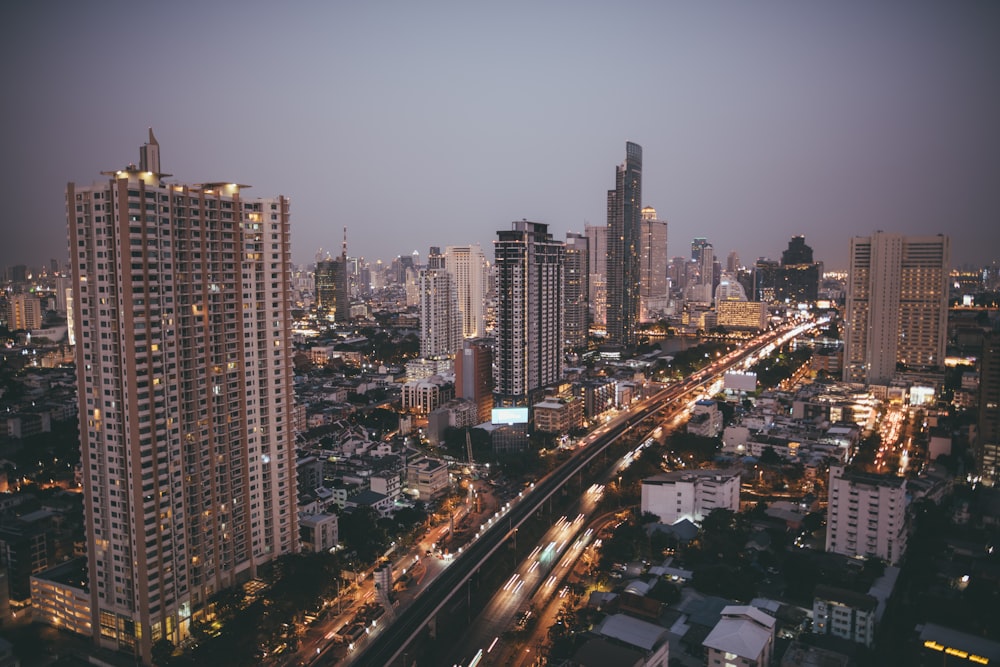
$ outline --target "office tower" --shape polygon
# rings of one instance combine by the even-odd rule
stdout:
[[[790,303],[797,303],[814,302],[818,295],[819,282],[822,272],[822,265],[813,261],[813,252],[810,246],[806,245],[802,235],[792,237],[789,242],[788,247],[782,254],[781,266],[776,286],[776,299]]]
[[[457,290],[458,306],[461,317],[462,336],[466,338],[477,338],[485,335],[485,301],[487,289],[486,264],[485,256],[479,243],[465,246],[447,246],[445,253],[445,267],[452,277]]]
[[[349,287],[346,228],[344,228],[344,238],[341,256],[337,259],[328,258],[318,262],[314,273],[315,289],[318,310],[332,316],[333,320],[338,323],[344,323],[350,321],[350,298]]]
[[[428,266],[419,271],[420,343],[420,357],[428,358],[453,355],[458,349],[461,338],[461,322],[458,310],[458,297],[452,277],[444,266],[444,258],[438,247],[431,247],[428,258]]]
[[[626,142],[626,162],[616,167],[616,188],[607,192],[607,334],[609,342],[627,347],[633,347],[636,342],[636,328],[639,312],[641,192],[642,148],[637,144]]]
[[[941,367],[944,362],[947,331],[949,257],[949,239],[944,235],[913,237],[879,231],[869,237],[855,237],[851,239],[844,336],[845,347],[843,381],[888,385],[899,364],[908,367]]]
[[[565,244],[565,314],[564,329],[566,346],[572,348],[578,348],[587,346],[589,326],[589,246],[587,236],[568,231]]]
[[[754,266],[753,283],[754,287],[753,292],[753,300],[768,303],[775,301],[780,266],[778,262],[764,257],[759,257]]]
[[[668,274],[670,287],[672,291],[682,293],[687,283],[687,266],[690,262],[686,258],[678,256],[671,259],[668,268]]]
[[[606,324],[607,304],[606,277],[607,255],[607,225],[599,226],[585,225],[585,233],[588,239],[589,265],[590,270],[589,281],[589,298],[592,321],[602,326]]]
[[[668,283],[667,222],[657,219],[656,210],[652,207],[644,207],[641,212],[640,253],[640,319],[645,322],[653,318],[654,314],[664,312],[668,302]]]
[[[735,275],[739,272],[740,266],[739,254],[735,251],[731,251],[727,256],[727,260],[726,271],[731,274]]]
[[[710,245],[705,237],[696,237],[692,240],[691,247],[691,260],[699,264],[700,265],[702,258],[703,250],[706,246]]]
[[[38,329],[42,327],[43,317],[41,299],[33,294],[26,293],[10,294],[7,300],[7,312],[6,316],[7,328],[12,331]]]
[[[974,450],[979,475],[984,483],[990,486],[996,486],[1000,480],[1000,333],[994,332],[986,336],[983,345],[983,351],[980,362],[979,403],[979,415],[975,449]]]
[[[561,379],[564,332],[564,245],[548,234],[547,225],[524,220],[512,222],[511,230],[497,231],[495,254],[497,305],[494,400],[496,406],[529,406],[544,386]]]
[[[828,515],[826,537],[826,551],[853,557],[857,556],[876,557],[896,566],[905,553],[908,533],[906,479],[901,477],[845,471],[843,465],[830,465],[828,491]]]
[[[244,187],[234,183],[167,184],[158,164],[158,151],[151,134],[140,165],[103,173],[107,180],[84,188],[68,183],[66,198],[78,339],[76,349],[84,503],[94,637],[102,645],[136,654],[149,663],[151,646],[162,637],[176,643],[187,638],[191,621],[202,619],[215,592],[257,577],[260,566],[298,549],[291,352],[289,203],[286,198],[244,200]]]
[[[474,402],[476,407],[478,423],[490,422],[493,403],[493,340],[488,338],[470,338],[463,341],[462,349],[457,352],[455,359],[456,396]]]

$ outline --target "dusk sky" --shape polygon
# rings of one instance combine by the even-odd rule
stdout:
[[[669,254],[689,256],[692,236],[706,236],[722,258],[735,249],[745,264],[762,255],[778,258],[792,235],[802,234],[828,268],[846,268],[849,236],[885,231],[951,235],[953,264],[986,264],[1000,255],[1000,2],[967,0],[685,2],[61,2],[6,0],[0,10],[0,70],[6,90],[3,99],[0,266],[66,259],[65,183],[89,184],[134,161],[151,125],[161,145],[162,167],[177,182],[235,181],[252,185],[249,197],[291,197],[293,262],[311,262],[320,247],[337,254],[346,225],[350,255],[383,260],[436,246],[479,242],[491,257],[495,232],[522,218],[547,223],[556,236],[606,222],[606,195],[629,140],[644,146],[643,201],[669,222]]]

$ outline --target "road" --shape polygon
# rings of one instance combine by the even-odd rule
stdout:
[[[690,394],[697,394],[716,382],[723,372],[735,367],[746,367],[792,338],[821,323],[806,322],[796,326],[787,325],[760,335],[744,347],[727,354],[681,382],[668,386],[635,405],[582,439],[577,449],[570,458],[506,508],[502,508],[473,539],[406,609],[399,610],[391,626],[383,627],[357,654],[348,658],[350,664],[386,667],[398,661],[405,648],[482,565],[514,534],[516,529],[566,483],[620,437],[650,417],[659,415]],[[337,660],[320,655],[314,665],[334,665]]]

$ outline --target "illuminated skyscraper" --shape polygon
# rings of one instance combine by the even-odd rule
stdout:
[[[445,267],[452,277],[457,291],[458,306],[461,316],[462,336],[466,338],[477,338],[485,335],[485,315],[486,279],[487,273],[485,256],[479,244],[462,246],[447,246],[445,253]]]
[[[431,247],[428,257],[428,266],[420,270],[419,276],[420,298],[420,356],[426,358],[452,355],[459,349],[461,333],[457,294],[452,276],[444,267],[444,258],[437,247]]]
[[[640,320],[647,321],[656,313],[665,311],[668,299],[668,281],[667,222],[657,219],[656,210],[652,207],[646,207],[641,210],[640,257]]]
[[[936,368],[944,365],[947,330],[949,255],[950,245],[947,235],[910,237],[879,231],[869,237],[851,238],[844,338],[845,346],[843,380],[887,385],[891,380],[898,364],[916,368]]]
[[[564,332],[564,244],[553,239],[545,224],[524,221],[513,221],[511,230],[498,231],[495,243],[495,261],[497,288],[497,328],[496,332],[494,400],[496,406],[529,406],[536,393],[546,385],[561,379]]]
[[[589,309],[588,305],[589,283],[589,263],[588,238],[581,234],[570,232],[566,236],[565,253],[565,316],[564,329],[566,345],[572,348],[586,347],[589,327]]]
[[[607,226],[585,225],[585,231],[588,241],[589,265],[589,305],[593,322],[602,326],[606,324],[607,304],[606,268],[607,264]]]
[[[609,342],[632,348],[636,343],[636,326],[638,322],[640,293],[641,212],[642,148],[638,144],[626,142],[626,162],[616,167],[616,189],[607,191],[607,332]]]
[[[88,187],[67,186],[66,199],[78,340],[76,348],[83,483],[94,637],[101,645],[134,653],[149,663],[152,645],[162,637],[177,643],[188,636],[191,621],[203,615],[214,593],[258,576],[258,568],[281,555],[298,551],[289,292],[290,269],[289,204],[287,198],[243,199],[245,187],[234,183],[166,184],[159,163],[159,148],[151,133],[139,165],[105,173],[107,180]]]

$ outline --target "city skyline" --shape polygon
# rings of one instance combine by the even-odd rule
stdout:
[[[707,237],[720,257],[735,250],[747,265],[760,255],[776,259],[788,238],[802,233],[828,269],[846,269],[850,239],[882,229],[908,235],[950,234],[954,265],[990,263],[1000,240],[994,184],[1000,175],[1000,134],[992,121],[1000,112],[1000,92],[990,68],[1000,57],[995,33],[1000,7],[986,2],[804,5],[770,2],[724,7],[636,3],[628,13],[607,2],[571,5],[479,7],[446,4],[294,8],[218,3],[199,8],[197,19],[169,7],[149,5],[124,12],[64,3],[56,13],[32,3],[16,3],[4,10],[3,74],[14,91],[3,133],[8,169],[0,190],[7,205],[0,266],[44,264],[66,256],[63,191],[67,182],[96,183],[101,169],[117,169],[150,125],[168,151],[164,158],[174,173],[205,183],[240,178],[256,197],[286,192],[295,203],[292,260],[309,264],[320,248],[336,253],[347,226],[350,255],[383,260],[432,245],[490,245],[495,230],[522,217],[547,223],[555,236],[605,223],[605,194],[625,140],[645,147],[643,205],[654,206],[671,227],[671,257],[694,236]],[[618,52],[638,45],[628,68],[619,67]]]

